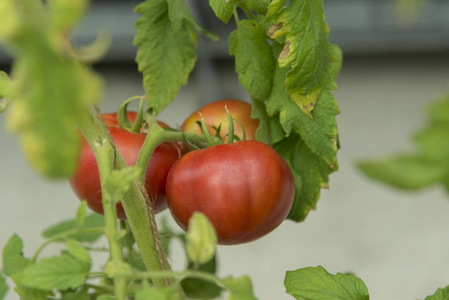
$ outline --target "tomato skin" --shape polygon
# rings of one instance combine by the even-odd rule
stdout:
[[[219,244],[240,244],[255,240],[274,230],[287,216],[293,203],[295,189],[293,175],[287,163],[278,153],[266,144],[256,141],[243,141],[230,144],[218,145],[203,149],[190,152],[181,157],[173,166],[168,175],[166,188],[168,205],[173,217],[183,230],[187,230],[188,222],[194,211],[199,211],[205,214],[214,226],[217,233]]]
[[[103,214],[103,210],[101,188],[99,173],[97,162],[93,152],[84,137],[82,139],[82,147],[77,169],[75,173],[69,181],[73,191],[79,199],[86,200],[89,208],[95,212]],[[179,157],[179,148],[173,143],[162,143],[155,149],[153,154],[150,159],[145,176],[145,187],[149,197],[154,200],[154,211],[159,212],[165,209],[167,206],[165,195],[165,185],[167,176],[170,169],[173,164]],[[119,127],[116,115],[115,113],[102,115],[110,133],[119,152],[128,166],[131,166],[135,164],[140,150],[146,135],[142,133],[133,133]],[[121,219],[126,219],[126,215],[121,203],[117,203],[117,216]],[[128,117],[130,121],[134,121],[136,116],[136,112],[128,112]],[[167,126],[161,122],[158,122],[161,126]]]
[[[215,131],[211,126],[218,127],[221,123],[221,129],[220,134],[225,142],[227,140],[226,135],[228,132],[229,125],[228,116],[225,108],[226,106],[233,118],[238,120],[243,126],[245,130],[247,140],[255,140],[256,131],[259,125],[259,120],[251,118],[252,106],[248,103],[240,100],[230,99],[224,99],[212,102],[204,106],[190,115],[185,121],[181,127],[182,130],[186,132],[191,132],[201,134],[202,132],[200,127],[196,122],[200,121],[202,115],[210,133],[215,136]],[[239,123],[234,120],[234,132],[239,138],[243,139],[243,132]]]

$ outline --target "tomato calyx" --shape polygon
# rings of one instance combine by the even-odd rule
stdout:
[[[202,112],[198,112],[201,117],[199,121],[195,122],[200,126],[202,133],[206,139],[209,144],[208,146],[211,146],[223,144],[231,144],[235,142],[246,140],[246,133],[243,124],[237,119],[233,118],[230,112],[225,105],[225,109],[228,116],[228,133],[224,136],[227,137],[226,143],[220,133],[221,129],[221,123],[218,127],[214,126],[208,126],[215,130],[215,134],[216,135],[212,136],[208,129],[204,119],[201,113]],[[242,138],[236,135],[234,129],[234,121],[236,121],[240,126],[242,130]],[[195,149],[202,149],[195,145],[187,138],[184,139],[189,145]]]

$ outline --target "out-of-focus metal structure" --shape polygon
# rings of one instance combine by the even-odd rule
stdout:
[[[325,0],[326,21],[331,29],[330,40],[340,45],[346,54],[366,54],[433,51],[442,51],[449,50],[449,1],[441,0],[423,0],[415,17],[404,21],[405,17],[397,9],[395,0]],[[124,61],[134,61],[136,49],[132,44],[133,37],[135,32],[134,24],[138,16],[132,9],[141,1],[133,0],[93,0],[88,13],[73,35],[74,44],[85,45],[94,41],[99,32],[106,31],[112,35],[112,45],[105,58],[105,62]],[[199,22],[202,26],[215,32],[221,37],[220,41],[212,42],[200,37],[201,54],[206,53],[208,57],[223,58],[228,57],[227,48],[227,36],[234,28],[232,21],[226,26],[218,19],[214,15],[207,1],[187,0],[188,5]],[[8,63],[10,59],[4,50],[0,50],[0,63]]]

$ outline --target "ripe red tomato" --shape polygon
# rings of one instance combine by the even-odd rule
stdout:
[[[76,172],[69,181],[72,188],[77,197],[82,200],[86,200],[89,208],[98,213],[103,214],[101,187],[97,162],[93,152],[85,139],[83,137],[82,148]],[[170,169],[173,164],[180,156],[180,152],[175,143],[161,143],[155,150],[151,157],[146,171],[145,180],[145,187],[149,197],[154,200],[154,208],[155,212],[161,211],[167,207],[165,196],[165,185],[167,176]],[[133,133],[119,127],[116,113],[111,113],[102,115],[117,148],[127,165],[131,166],[135,164],[140,150],[146,135],[143,133]],[[117,207],[117,214],[120,219],[127,219],[122,204],[118,202]],[[130,121],[134,121],[136,117],[136,112],[128,112],[128,117]],[[165,123],[157,122],[162,126],[167,126]]]
[[[221,123],[221,129],[220,134],[225,142],[227,140],[226,136],[229,127],[228,116],[225,108],[226,106],[233,118],[238,120],[243,126],[245,130],[247,140],[255,140],[255,134],[259,124],[259,120],[251,118],[252,105],[243,101],[231,99],[224,99],[222,100],[215,101],[206,105],[193,113],[187,118],[181,127],[183,131],[201,134],[202,132],[200,127],[196,122],[200,121],[202,115],[208,128],[208,131],[213,135],[215,135],[215,131],[211,126],[218,127]],[[243,132],[239,123],[234,120],[234,132],[239,138],[243,138]]]
[[[218,145],[199,150],[195,150],[184,155],[174,164],[168,175],[166,188],[168,205],[173,217],[183,230],[187,230],[188,222],[194,211],[200,211],[207,216],[215,228],[218,236],[219,244],[238,244],[252,241],[261,237],[275,229],[286,217],[292,207],[295,191],[294,180],[291,170],[283,158],[269,146],[261,142],[255,141],[243,141],[234,143]]]

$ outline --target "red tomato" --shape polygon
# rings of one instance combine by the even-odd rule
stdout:
[[[195,122],[200,121],[202,115],[208,128],[208,131],[213,135],[215,135],[215,131],[212,126],[218,127],[221,123],[221,129],[220,134],[225,142],[227,140],[226,135],[228,132],[229,125],[228,116],[225,107],[227,107],[233,118],[238,120],[243,126],[245,130],[247,140],[255,140],[255,134],[259,124],[259,120],[251,118],[252,106],[248,103],[243,101],[230,99],[225,99],[212,102],[199,109],[188,117],[181,127],[183,131],[201,134],[202,132],[200,126]],[[243,132],[239,123],[234,120],[234,132],[239,138],[243,138]]]
[[[86,200],[89,208],[98,213],[103,214],[101,187],[97,162],[93,152],[85,139],[83,139],[81,152],[78,164],[77,170],[74,175],[69,181],[72,188],[79,199]],[[149,197],[155,200],[153,201],[155,213],[161,211],[167,207],[165,196],[165,185],[167,176],[170,169],[173,164],[179,157],[179,148],[173,143],[161,143],[155,150],[149,162],[146,172],[145,183],[145,187]],[[131,166],[135,164],[140,150],[146,135],[142,133],[133,133],[119,127],[117,119],[116,113],[102,115],[117,148],[127,165]],[[127,219],[122,205],[118,202],[117,207],[117,214],[120,219]],[[128,117],[130,121],[134,121],[136,116],[136,112],[128,112]],[[168,126],[161,122],[157,122],[162,126]]]
[[[293,203],[295,189],[293,175],[287,163],[276,151],[266,144],[256,141],[242,141],[234,143],[218,145],[199,150],[195,150],[184,155],[174,164],[168,176],[166,189],[168,206],[175,220],[183,230],[187,230],[188,222],[194,211],[200,211],[207,216],[215,228],[218,236],[219,244],[238,244],[253,241],[272,231],[285,219],[290,210]]]

